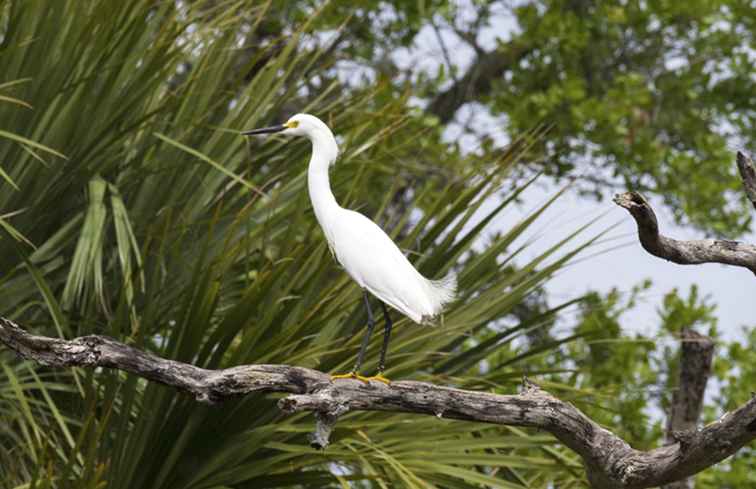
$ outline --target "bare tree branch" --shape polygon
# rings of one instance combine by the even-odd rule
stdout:
[[[253,393],[282,392],[291,394],[278,402],[283,412],[313,411],[316,415],[316,430],[311,439],[314,447],[326,448],[330,432],[340,416],[352,411],[385,411],[423,414],[452,419],[537,428],[549,432],[583,458],[591,486],[603,489],[635,489],[653,487],[687,477],[726,458],[756,438],[756,397],[713,423],[673,444],[645,452],[633,449],[623,440],[597,424],[571,404],[560,400],[529,382],[521,394],[501,395],[450,388],[423,382],[399,381],[388,385],[350,380],[331,381],[329,374],[306,368],[278,365],[247,365],[218,370],[207,370],[188,364],[162,358],[105,337],[89,336],[66,340],[32,335],[8,319],[0,318],[0,341],[24,357],[51,366],[105,367],[126,371],[189,393],[201,402],[218,402],[230,397]]]
[[[659,234],[658,220],[653,210],[644,197],[636,191],[615,195],[613,200],[618,205],[628,210],[637,223],[639,238],[644,249],[655,256],[680,264],[698,264],[714,262],[743,267],[756,273],[756,246],[735,241],[715,239],[679,241]]]
[[[510,42],[494,51],[479,53],[475,61],[464,75],[450,87],[436,96],[429,104],[427,111],[439,117],[442,123],[446,123],[453,119],[457,111],[462,105],[471,100],[476,99],[489,93],[492,89],[496,80],[502,77],[504,73],[528,54],[532,50],[520,44]]]
[[[745,193],[756,209],[756,166],[753,162],[752,159],[743,152],[739,151],[738,150],[736,159],[741,178],[743,182]]]
[[[683,329],[681,336],[681,348],[678,387],[674,394],[668,417],[666,436],[668,444],[673,444],[685,439],[696,432],[697,424],[702,410],[705,390],[710,375],[714,349],[714,344],[711,339],[690,329]],[[663,489],[693,489],[693,478],[687,478],[665,485]]]

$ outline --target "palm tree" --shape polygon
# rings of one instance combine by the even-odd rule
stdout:
[[[469,388],[512,390],[527,360],[537,369],[544,356],[572,337],[533,344],[523,340],[558,311],[558,306],[526,321],[512,322],[514,308],[592,240],[569,246],[577,231],[533,259],[513,265],[526,246],[516,242],[553,199],[512,229],[486,240],[486,224],[508,208],[527,184],[515,187],[505,177],[537,134],[522,138],[496,161],[483,165],[464,155],[448,155],[436,168],[416,163],[417,146],[434,144],[420,120],[383,86],[347,90],[328,73],[327,53],[310,49],[298,39],[311,32],[312,22],[279,39],[267,34],[280,12],[239,1],[10,1],[0,11],[0,65],[4,67],[0,88],[0,168],[4,192],[0,193],[0,312],[43,334],[71,337],[91,333],[106,334],[162,355],[211,369],[247,363],[287,363],[340,372],[348,368],[361,338],[353,331],[365,322],[358,288],[336,267],[312,215],[305,189],[307,144],[246,141],[236,131],[280,119],[292,106],[324,116],[342,139],[342,156],[331,177],[339,201],[392,225],[389,229],[423,274],[438,278],[454,268],[462,294],[440,329],[419,328],[404,319],[397,321],[388,376],[430,379]],[[2,354],[1,407],[0,456],[4,487],[212,488],[307,487],[548,487],[580,484],[579,462],[547,437],[511,428],[424,419],[389,413],[352,413],[339,422],[329,450],[315,453],[305,441],[313,421],[306,415],[282,416],[271,398],[247,397],[215,407],[204,407],[169,389],[116,371],[53,371]],[[411,180],[414,206],[392,208],[392,195]],[[374,364],[381,337],[370,345],[367,364]],[[267,47],[252,49],[247,42],[264,37]]]

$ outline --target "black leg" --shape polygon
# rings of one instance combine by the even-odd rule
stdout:
[[[367,311],[368,319],[368,329],[366,334],[364,338],[360,349],[355,367],[352,372],[358,373],[362,363],[365,352],[374,328],[375,324],[372,312],[369,304],[367,291],[363,289],[363,293],[364,303]]]
[[[381,302],[385,324],[384,329],[384,335],[383,342],[380,354],[379,366],[378,367],[379,374],[382,374],[385,369],[385,357],[387,352],[392,326],[392,322],[389,313],[388,309],[385,304]]]

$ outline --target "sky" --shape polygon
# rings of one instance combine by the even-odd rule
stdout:
[[[718,329],[727,340],[743,339],[743,327],[755,326],[754,275],[746,269],[716,264],[692,265],[683,266],[668,262],[647,253],[638,242],[635,222],[625,210],[612,203],[608,193],[602,202],[583,198],[568,192],[550,208],[536,226],[536,239],[533,247],[525,253],[524,259],[534,256],[593,218],[602,217],[592,228],[597,232],[614,224],[618,225],[607,235],[612,239],[583,255],[590,259],[581,260],[561,272],[546,284],[551,304],[556,304],[591,290],[607,293],[614,288],[627,296],[633,287],[646,279],[652,279],[653,286],[639,295],[637,305],[622,317],[621,323],[627,334],[641,333],[646,336],[654,336],[659,332],[660,320],[658,311],[664,296],[673,289],[678,289],[681,296],[686,297],[692,285],[697,284],[700,296],[707,296],[710,302],[717,305]],[[521,206],[491,223],[491,231],[508,229],[530,211],[536,208],[557,191],[556,185],[527,189]],[[656,211],[662,233],[678,239],[700,239],[698,231],[674,225],[671,215],[658,200],[650,198],[651,203]],[[756,242],[756,234],[745,238],[751,242]]]
[[[676,287],[685,298],[693,284],[698,286],[700,296],[706,296],[708,301],[717,305],[718,328],[724,339],[735,340],[743,337],[743,328],[756,326],[756,296],[754,292],[754,276],[750,271],[736,267],[712,264],[682,266],[664,261],[645,252],[637,240],[635,222],[628,213],[611,202],[612,190],[607,189],[601,201],[581,197],[569,192],[550,209],[540,222],[548,224],[538,231],[534,246],[529,250],[530,256],[561,239],[581,225],[604,213],[595,230],[617,223],[617,227],[609,235],[614,239],[602,248],[617,248],[581,261],[560,272],[547,286],[552,306],[593,289],[605,293],[614,288],[625,294],[645,279],[653,280],[652,287],[640,295],[636,307],[622,318],[621,323],[628,334],[639,333],[653,337],[659,332],[660,320],[658,311],[664,295]],[[398,65],[435,75],[444,58],[439,40],[444,41],[451,61],[462,74],[475,54],[449,30],[442,27],[437,33],[431,28],[422,29],[413,46],[393,54]],[[510,211],[490,224],[491,232],[506,230],[558,190],[556,185],[547,183],[527,190],[519,209]],[[471,121],[504,146],[511,136],[504,132],[502,123],[480,106],[470,105],[460,110],[456,120]],[[488,50],[496,45],[497,38],[506,39],[518,26],[506,10],[502,9],[494,15],[491,24],[481,30],[477,42]],[[647,197],[656,212],[662,234],[678,239],[702,239],[701,233],[675,224],[671,215],[658,199]],[[446,133],[449,139],[460,138],[460,125],[451,124]],[[462,145],[474,150],[476,140],[462,138]],[[740,239],[756,244],[756,232]],[[469,4],[469,0],[458,0],[461,5]],[[493,200],[487,208],[492,208],[498,203]]]

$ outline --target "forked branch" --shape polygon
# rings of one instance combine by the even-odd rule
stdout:
[[[705,389],[710,375],[715,346],[713,340],[690,329],[684,329],[681,333],[681,350],[679,368],[678,385],[674,392],[672,402],[669,409],[666,433],[667,442],[672,444],[695,432],[703,406]],[[676,481],[663,487],[663,489],[691,489],[693,485],[693,478]]]
[[[312,438],[313,447],[326,448],[330,432],[339,417],[351,411],[385,411],[424,414],[443,418],[537,428],[549,432],[582,457],[592,486],[603,489],[624,489],[653,487],[687,477],[726,458],[756,438],[756,398],[702,429],[690,432],[677,443],[645,452],[633,449],[625,441],[597,424],[571,404],[560,400],[528,381],[520,395],[502,395],[451,388],[423,382],[399,381],[386,385],[379,383],[364,384],[356,380],[340,380],[332,382],[328,374],[311,369],[284,365],[246,365],[220,370],[208,370],[184,363],[165,359],[103,336],[89,336],[66,340],[32,335],[8,319],[0,318],[0,341],[23,357],[51,366],[105,367],[122,370],[187,392],[202,402],[219,402],[231,397],[255,393],[280,392],[291,394],[278,402],[283,412],[312,411],[316,414],[316,430]]]

